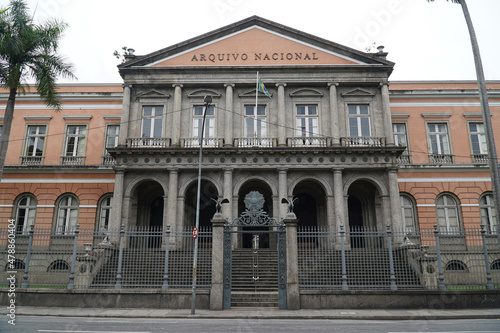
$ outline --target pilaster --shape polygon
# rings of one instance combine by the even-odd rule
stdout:
[[[278,90],[278,146],[286,146],[286,123],[285,100],[285,91],[286,83],[277,83],[276,86]]]
[[[234,84],[225,84],[226,92],[226,102],[225,109],[226,107],[225,118],[225,139],[224,146],[232,146],[234,138],[233,127],[233,92]]]
[[[340,145],[340,136],[339,117],[338,110],[337,91],[337,87],[339,83],[334,82],[328,84],[329,90],[329,101],[331,120],[331,127],[332,145]]]
[[[122,109],[120,127],[118,142],[118,146],[126,146],[128,136],[129,120],[130,111],[131,95],[131,91],[132,85],[123,85],[123,94]]]
[[[180,139],[181,118],[182,102],[182,90],[183,84],[173,84],[174,90],[174,107],[172,116],[173,122],[172,121],[171,136],[172,144],[178,144]]]

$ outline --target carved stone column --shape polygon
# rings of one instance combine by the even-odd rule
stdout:
[[[223,197],[229,200],[229,204],[222,205],[222,214],[226,217],[231,221],[235,218],[232,213],[233,201],[232,202],[233,195],[232,190],[233,192],[233,169],[231,168],[226,168],[222,171],[224,171]]]
[[[172,145],[178,144],[180,139],[181,118],[182,102],[182,90],[183,84],[173,84],[174,89],[174,107],[172,115],[171,134]]]
[[[397,177],[397,168],[388,168],[389,190],[390,200],[391,210],[390,208],[392,219],[392,230],[396,232],[401,231],[403,226],[402,219],[403,219],[401,209],[401,203],[400,198],[399,187]]]
[[[175,168],[169,170],[168,192],[167,201],[167,219],[163,221],[163,226],[166,231],[166,225],[170,225],[172,231],[177,231],[179,227],[177,219],[177,207],[178,185],[178,170]]]
[[[111,210],[112,214],[111,218],[111,222],[109,225],[110,230],[119,231],[122,223],[123,194],[124,188],[124,169],[120,168],[115,168],[115,180],[113,197],[112,204],[113,209]]]
[[[233,92],[234,84],[225,84],[226,90],[226,101],[225,124],[225,139],[224,146],[232,146],[234,138],[233,127]]]
[[[329,99],[331,119],[331,127],[332,145],[340,145],[340,136],[339,117],[338,108],[337,93],[337,89],[338,83],[334,82],[328,84],[329,88]]]
[[[334,193],[335,215],[335,225],[336,231],[340,231],[340,226],[346,224],[345,218],[346,214],[344,195],[343,186],[342,168],[333,169],[334,177]]]
[[[286,83],[277,83],[276,86],[278,90],[278,146],[286,146],[286,122],[285,99],[285,91]]]
[[[392,128],[392,121],[390,108],[389,93],[388,83],[381,83],[382,110],[383,111],[384,133],[386,140],[386,145],[394,145],[394,140]]]
[[[281,203],[282,198],[284,198],[288,199],[287,177],[287,168],[279,168],[278,171],[278,203]],[[286,205],[278,204],[279,209],[279,213],[278,220],[285,217],[287,212],[287,208]]]
[[[118,146],[125,146],[128,137],[129,117],[130,112],[131,94],[131,85],[124,85],[123,90],[122,110],[121,117],[119,136],[118,142]]]

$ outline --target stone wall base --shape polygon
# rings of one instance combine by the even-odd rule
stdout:
[[[305,291],[301,290],[300,299],[300,304],[302,309],[431,309],[457,309],[480,308],[500,308],[500,290],[484,291],[373,291],[368,292],[364,291]]]
[[[27,290],[17,289],[15,293],[16,306],[59,307],[94,308],[135,308],[139,309],[152,308],[156,309],[160,308],[171,309],[191,309],[192,289],[174,290],[125,290],[55,290],[47,289]],[[210,305],[210,290],[197,289],[196,304],[196,309],[209,309]],[[9,299],[7,291],[4,289],[0,291],[0,306],[8,305]]]

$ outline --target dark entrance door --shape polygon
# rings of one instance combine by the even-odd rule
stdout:
[[[362,211],[363,209],[361,201],[357,197],[350,195],[348,199],[349,229],[350,233],[351,248],[363,248],[364,244],[362,234],[364,230],[363,227],[363,216]]]

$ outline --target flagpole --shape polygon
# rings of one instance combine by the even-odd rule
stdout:
[[[256,98],[254,116],[254,138],[257,134],[257,125],[258,101],[259,83],[259,73],[257,70],[256,87]]]

